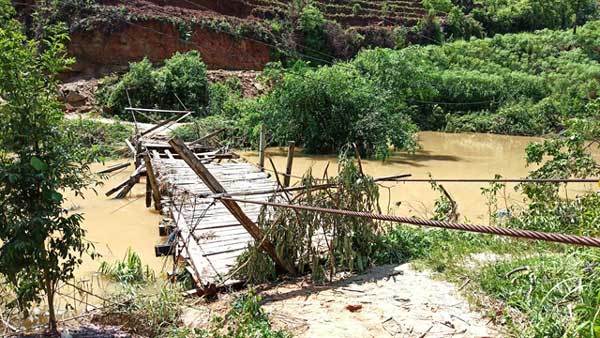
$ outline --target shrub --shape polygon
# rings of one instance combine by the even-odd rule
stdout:
[[[597,2],[594,0],[570,0],[566,1],[558,0],[519,0],[515,1],[499,0],[485,0],[480,7],[474,9],[473,14],[477,20],[481,22],[489,34],[526,31],[531,31],[544,28],[557,29],[565,29],[571,27],[575,24],[583,24],[587,19],[594,18],[597,14]]]
[[[310,4],[303,7],[299,19],[299,26],[298,28],[302,34],[302,46],[299,48],[308,60],[319,64],[325,63],[331,61],[327,55],[329,54],[327,43],[327,36],[325,29],[326,20],[322,12],[316,7]]]
[[[373,155],[379,152],[383,155],[387,155],[388,144],[401,148],[407,148],[413,145],[412,134],[415,128],[407,116],[393,107],[388,106],[383,97],[379,95],[372,82],[364,77],[346,63],[330,67],[324,67],[314,70],[298,67],[296,71],[285,74],[277,84],[273,92],[267,95],[263,104],[265,115],[265,122],[271,131],[275,142],[283,143],[293,140],[310,152],[329,153],[338,151],[345,144],[355,142],[364,154]]]
[[[165,61],[165,65],[157,69],[153,68],[152,63],[147,59],[130,65],[130,70],[120,78],[111,77],[101,83],[97,96],[97,101],[105,113],[112,115],[120,115],[125,119],[130,119],[130,115],[123,115],[124,108],[130,106],[145,108],[153,108],[181,110],[185,108],[199,113],[203,112],[208,102],[208,81],[206,77],[206,68],[198,52],[193,51],[183,54],[177,53],[171,58]]]

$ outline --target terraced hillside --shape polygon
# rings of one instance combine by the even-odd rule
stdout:
[[[419,0],[376,0],[372,1],[360,0],[321,0],[313,2],[325,15],[327,19],[335,21],[345,26],[359,26],[378,25],[383,26],[406,25],[414,25],[421,17],[427,13]],[[257,0],[236,0],[228,1],[206,0],[177,0],[171,1],[157,0],[150,1],[160,6],[166,6],[200,10],[212,11],[223,15],[241,18],[284,19],[289,15],[291,1]]]
[[[66,78],[95,77],[126,68],[129,63],[147,57],[152,61],[159,62],[179,51],[199,50],[209,68],[237,70],[260,70],[269,62],[290,54],[301,51],[307,35],[298,28],[302,9],[295,1],[248,0],[98,0],[94,4],[82,5],[72,5],[77,2],[66,1],[53,9],[55,20],[69,20],[71,33],[70,54],[78,60]],[[394,47],[393,29],[399,26],[412,27],[427,13],[419,0],[378,0],[374,1],[358,0],[319,0],[310,3],[319,9],[326,23],[321,38],[325,53],[338,58],[352,57],[360,48],[367,46]],[[31,0],[31,5],[22,7],[22,12],[40,5]]]

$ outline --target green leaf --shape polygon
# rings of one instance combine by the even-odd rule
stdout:
[[[14,184],[15,183],[16,183],[18,179],[18,175],[14,174],[9,174],[8,177],[9,182]],[[600,182],[599,183],[600,185]]]
[[[37,157],[32,157],[30,163],[33,168],[38,171],[43,171],[47,169],[47,165]]]
[[[51,193],[51,198],[52,200],[57,202],[61,202],[63,198],[62,194],[59,193],[55,191]]]

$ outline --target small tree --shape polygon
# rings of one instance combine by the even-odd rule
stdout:
[[[22,32],[21,24],[14,19],[14,12],[9,0],[0,0],[0,154],[0,274],[4,276],[15,293],[21,311],[26,312],[32,302],[40,302],[45,295],[49,310],[49,334],[57,335],[57,324],[54,307],[54,298],[59,281],[71,280],[75,268],[82,262],[82,256],[91,252],[92,246],[84,240],[85,231],[81,227],[82,218],[81,214],[69,214],[61,207],[64,200],[62,192],[69,189],[79,196],[94,180],[89,168],[90,158],[85,150],[77,146],[72,135],[62,129],[63,113],[58,101],[55,75],[66,68],[72,60],[66,58],[64,42],[67,37],[64,28],[56,27],[48,29],[48,35],[39,42],[28,39]]]

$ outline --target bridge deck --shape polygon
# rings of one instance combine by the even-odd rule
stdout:
[[[253,242],[253,238],[228,210],[224,205],[210,197],[211,191],[183,160],[162,157],[154,155],[151,159],[154,172],[161,191],[165,192],[161,197],[162,212],[172,219],[177,239],[176,251],[186,262],[199,286],[219,285],[226,281],[228,273],[235,264],[237,257]],[[228,193],[248,193],[269,191],[277,189],[277,183],[253,164],[235,161],[219,163],[212,161],[205,165],[212,175],[221,183]],[[252,221],[256,222],[260,213],[260,206],[246,204],[239,204],[242,209]],[[273,197],[273,193],[245,196],[251,200],[267,200]]]

